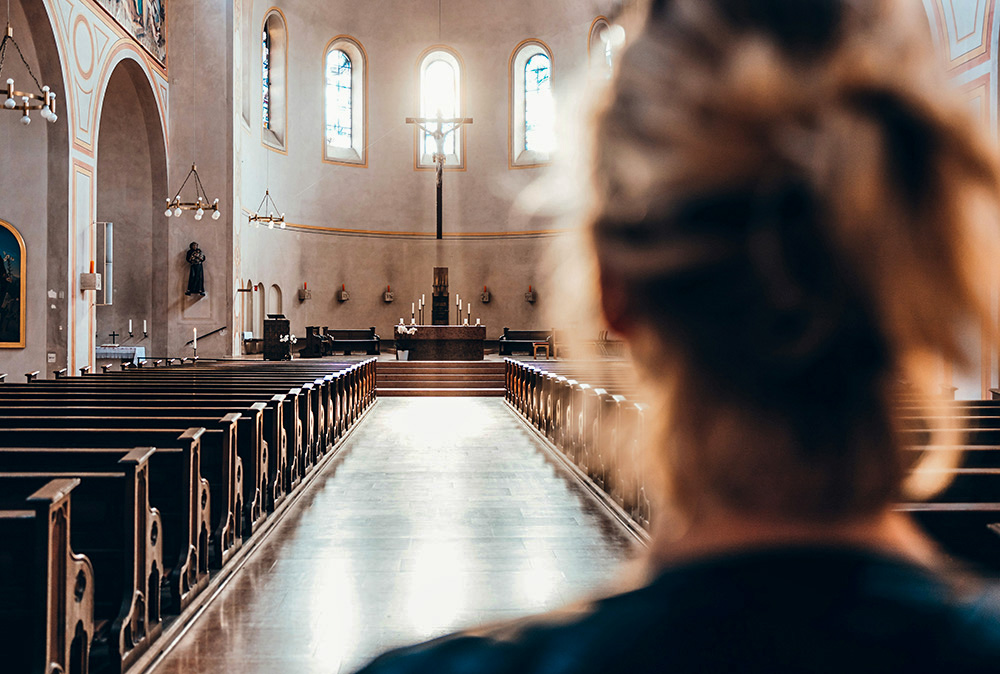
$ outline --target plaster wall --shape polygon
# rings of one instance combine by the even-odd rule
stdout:
[[[426,296],[425,322],[429,324],[434,266],[448,267],[452,323],[455,319],[455,298],[461,296],[464,304],[472,299],[472,324],[478,317],[486,327],[489,340],[499,336],[505,326],[516,329],[550,327],[550,310],[557,296],[546,278],[539,276],[540,260],[552,239],[468,241],[398,240],[377,238],[323,235],[264,229],[246,243],[242,254],[244,266],[263,270],[259,276],[247,275],[242,284],[262,285],[264,290],[241,294],[245,313],[253,302],[253,319],[246,322],[260,338],[261,295],[276,283],[281,289],[283,309],[295,334],[304,335],[306,326],[315,325],[337,328],[365,328],[374,325],[384,341],[393,339],[393,326],[402,318],[409,324],[412,306],[422,294]],[[334,294],[345,284],[351,299],[340,303]],[[537,292],[537,301],[530,305],[524,296],[530,284]],[[298,291],[307,283],[313,299],[299,301]],[[490,303],[483,304],[480,299],[484,284],[490,290]],[[388,285],[396,298],[390,305],[382,299]],[[275,312],[272,300],[264,300],[264,312]]]
[[[242,211],[234,254],[239,282],[280,283],[294,331],[313,324],[346,327],[376,325],[384,338],[402,315],[409,321],[410,302],[422,293],[429,296],[433,266],[450,268],[452,296],[476,297],[474,308],[495,338],[505,325],[515,328],[548,328],[544,289],[536,306],[523,301],[528,286],[541,283],[539,264],[549,238],[517,236],[519,232],[551,229],[552,222],[530,216],[515,206],[519,194],[546,170],[509,168],[509,60],[518,43],[529,38],[542,40],[551,49],[556,97],[585,80],[589,29],[594,18],[609,11],[609,1],[470,3],[443,1],[440,24],[436,0],[314,3],[307,0],[285,0],[276,5],[286,19],[288,36],[288,106],[285,154],[262,145],[259,34],[271,0],[236,0],[241,13],[239,31],[252,30],[248,40],[237,34],[234,51],[240,64],[235,121],[236,199]],[[415,134],[404,118],[418,114],[418,59],[426,49],[440,43],[455,50],[463,63],[463,113],[476,119],[465,134],[465,170],[448,170],[444,178],[444,242],[433,241],[435,218],[434,172],[414,169]],[[367,168],[324,163],[324,56],[331,38],[350,34],[367,53]],[[419,236],[365,237],[319,233],[314,230],[280,231],[248,226],[247,215],[256,209],[267,188],[290,223],[313,227],[415,234]],[[343,305],[333,300],[333,290],[346,282],[353,298]],[[315,299],[300,305],[294,292],[307,280]],[[381,299],[387,284],[394,288],[398,304],[388,307]],[[494,300],[484,307],[477,301],[484,284],[492,290]],[[242,297],[235,308],[238,313],[250,306]],[[460,238],[490,233],[490,238]]]
[[[170,3],[168,51],[171,108],[169,174],[171,197],[195,163],[210,200],[218,199],[223,216],[218,222],[207,216],[198,223],[190,211],[177,218],[164,218],[161,208],[152,226],[168,228],[169,233],[166,246],[167,286],[166,317],[167,353],[172,356],[192,355],[192,349],[186,345],[197,328],[199,335],[199,356],[225,356],[232,352],[230,329],[234,321],[233,310],[233,174],[232,125],[233,113],[233,0],[174,0]],[[189,268],[184,258],[191,242],[198,242],[206,255],[205,274],[207,295],[203,298],[185,296]],[[193,178],[181,195],[183,201],[194,201]],[[225,328],[225,334],[202,337],[220,328]]]
[[[6,168],[0,172],[0,219],[11,223],[24,239],[27,260],[25,317],[26,321],[26,346],[22,348],[0,349],[0,373],[8,373],[8,381],[23,381],[23,373],[38,370],[46,372],[46,342],[49,307],[46,294],[47,284],[48,233],[50,210],[49,193],[50,189],[49,152],[65,134],[35,115],[32,124],[24,128],[19,120],[20,115],[4,111],[0,115],[0,157]],[[35,43],[35,35],[44,32],[46,25],[32,26],[19,1],[11,4],[11,22],[15,36],[32,71],[42,80],[53,71],[49,67],[44,67]],[[13,77],[18,90],[34,89],[34,84],[12,48],[4,67],[4,78]],[[53,190],[54,196],[59,194],[58,182]],[[57,208],[61,200],[56,196],[54,203]],[[59,302],[58,294],[52,306]]]

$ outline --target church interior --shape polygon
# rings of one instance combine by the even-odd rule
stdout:
[[[583,126],[649,11],[647,0],[509,0],[499,3],[440,0],[0,0],[6,31],[0,61],[0,261],[0,641],[16,672],[352,672],[385,650],[481,624],[555,609],[615,586],[649,543],[656,507],[639,449],[658,421],[619,336],[601,321],[593,270],[574,258]],[[997,135],[1000,20],[994,1],[923,0],[929,35],[951,79],[981,123]],[[936,364],[940,395],[978,419],[967,445],[998,445],[1000,387],[1000,284],[992,278],[993,321],[966,329],[970,367]],[[947,546],[995,575],[1000,567],[996,486],[980,476],[928,503],[900,503]],[[913,443],[926,443],[919,403],[903,399]]]

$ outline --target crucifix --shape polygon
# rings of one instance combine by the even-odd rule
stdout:
[[[113,332],[108,335],[112,338],[112,344],[116,346],[117,346],[117,337],[121,336],[117,332],[113,331]]]
[[[436,166],[437,220],[436,238],[440,240],[443,236],[443,173],[446,160],[444,148],[447,137],[464,126],[473,123],[473,118],[445,118],[439,113],[437,117],[433,118],[422,117],[418,118],[406,118],[406,123],[416,125],[419,129],[433,138],[436,144],[436,151],[433,156],[433,160]]]

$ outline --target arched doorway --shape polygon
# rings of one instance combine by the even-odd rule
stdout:
[[[117,64],[109,79],[100,113],[96,174],[98,222],[113,222],[113,305],[97,306],[97,335],[100,343],[109,340],[112,332],[120,334],[119,343],[145,347],[147,355],[164,355],[167,349],[167,298],[166,267],[168,256],[168,230],[164,225],[161,204],[167,192],[165,148],[155,96],[140,65],[130,58]],[[143,321],[149,325],[149,339],[143,339],[142,329]],[[133,337],[127,336],[130,319],[133,325]],[[98,251],[98,258],[103,259],[102,251]]]

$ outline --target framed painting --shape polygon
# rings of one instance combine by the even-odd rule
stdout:
[[[17,230],[7,222],[0,220],[0,348],[24,348],[26,343],[25,312],[25,281],[26,265],[25,246],[22,238]]]

